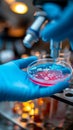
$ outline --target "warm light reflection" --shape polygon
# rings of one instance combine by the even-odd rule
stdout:
[[[39,57],[40,56],[40,52],[38,51],[36,51],[35,54],[35,56]]]
[[[39,113],[39,109],[37,108],[35,108],[35,115],[38,115]]]
[[[21,2],[14,2],[14,3],[10,5],[11,10],[15,13],[19,14],[23,14],[27,13],[28,9],[27,5]]]
[[[15,28],[13,27],[8,30],[8,35],[14,37],[20,37],[24,35],[25,31],[25,29],[23,28]]]
[[[24,113],[20,116],[23,118],[28,118],[28,114],[26,113]]]
[[[31,111],[31,107],[30,106],[26,106],[25,109],[25,111],[29,111],[27,112]]]
[[[38,101],[38,105],[43,105],[44,102],[42,98],[41,97]]]
[[[11,4],[16,1],[14,0],[5,0],[6,3]]]
[[[29,56],[26,54],[22,54],[21,58],[27,58]]]
[[[32,109],[29,113],[29,115],[33,116],[34,114],[34,109]]]
[[[31,108],[34,108],[34,103],[33,102],[30,104]]]

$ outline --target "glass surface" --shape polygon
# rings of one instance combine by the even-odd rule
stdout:
[[[37,60],[33,62],[28,66],[27,71],[28,75],[30,80],[35,83],[42,86],[50,86],[56,84],[58,82],[65,80],[70,80],[72,73],[72,68],[69,63],[68,65],[66,62],[57,60],[57,61],[54,62],[54,60],[49,58],[47,58],[43,59]]]

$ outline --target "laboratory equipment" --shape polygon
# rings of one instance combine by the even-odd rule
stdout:
[[[47,15],[44,11],[40,11],[36,13],[36,19],[31,26],[31,28],[30,26],[26,32],[26,35],[23,41],[24,46],[28,47],[26,48],[31,48],[32,47],[34,43],[38,42],[39,38],[39,32],[42,26],[47,19],[48,21],[47,16]],[[59,52],[61,48],[60,49],[61,43],[56,43],[52,40],[54,39],[50,39],[50,49],[51,51],[50,56],[55,59],[59,56]],[[40,1],[38,0],[36,1],[37,2],[33,1],[34,5],[40,7],[42,10],[42,6],[43,4],[48,2],[49,3],[55,3],[61,7],[63,9],[67,4],[67,0],[60,1],[60,0],[59,1],[55,0],[56,1],[52,0],[53,1],[49,0],[44,1],[46,0],[41,1],[43,0]],[[58,18],[58,12],[55,17],[57,16]],[[54,17],[54,22],[56,20]],[[55,8],[54,11],[56,11]],[[52,6],[51,7],[52,9]]]

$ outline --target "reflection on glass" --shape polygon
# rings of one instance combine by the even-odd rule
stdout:
[[[58,82],[65,80],[70,80],[70,78],[72,74],[72,69],[70,65],[65,62],[57,60],[55,63],[53,60],[54,59],[45,58],[47,59],[41,59],[33,62],[29,65],[27,70],[29,78],[31,81],[42,86],[50,86],[56,84]]]

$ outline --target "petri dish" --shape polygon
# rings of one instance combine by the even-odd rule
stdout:
[[[65,80],[68,81],[71,79],[72,73],[72,69],[71,65],[66,63],[66,62],[58,60],[58,58],[54,63],[54,60],[50,58],[43,58],[45,59],[41,59],[34,61],[30,64],[29,65],[27,68],[27,71],[29,79],[36,84],[40,85],[41,86],[49,86],[53,85],[57,83]]]

